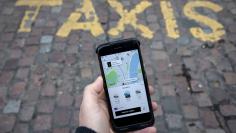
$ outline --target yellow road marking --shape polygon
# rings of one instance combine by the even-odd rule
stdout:
[[[179,33],[178,26],[174,15],[173,13],[173,9],[170,1],[168,0],[162,0],[161,2],[160,0],[161,10],[165,21],[165,25],[167,32],[167,36],[168,36],[175,39],[180,37]]]
[[[21,22],[20,26],[18,30],[18,32],[31,32],[31,25],[35,20],[39,13],[41,6],[57,6],[62,4],[62,0],[18,0],[15,5],[18,6],[24,6],[35,7],[35,10],[29,10],[25,11],[25,14]]]
[[[218,22],[217,21],[206,16],[204,16],[196,12],[194,9],[200,7],[208,8],[214,11],[214,12],[218,12],[222,10],[222,7],[212,2],[208,1],[189,1],[184,7],[184,14],[189,18],[210,27],[212,31],[212,33],[205,33],[201,28],[197,27],[190,28],[190,31],[193,36],[203,41],[207,41],[214,42],[220,39],[225,33],[225,31],[223,25]]]
[[[32,6],[30,7],[35,6],[55,6],[62,5],[62,0],[18,0],[15,5],[18,6]]]
[[[29,28],[27,25],[27,23],[30,23],[30,26],[32,23],[36,18],[39,12],[41,6],[37,6],[35,10],[31,11],[33,10],[29,11],[31,10],[26,11],[24,16],[20,25],[20,29],[19,27],[18,32],[30,32],[31,30],[31,25]],[[30,17],[31,16],[33,17]]]
[[[100,23],[99,24],[99,19],[96,14],[95,10],[91,1],[92,0],[84,0],[82,8],[77,8],[75,12],[71,13],[71,14],[68,19],[61,27],[58,31],[57,34],[57,36],[63,37],[67,37],[73,29],[74,30],[86,30],[91,32],[94,37],[98,36],[104,33],[103,29]],[[88,22],[76,22],[81,18],[82,14],[84,14],[87,21]]]
[[[116,0],[108,0],[108,2],[110,5],[110,6],[114,8],[114,9],[121,17],[117,24],[117,26],[109,30],[108,33],[113,36],[116,36],[120,34],[120,32],[123,32],[125,28],[125,25],[131,25],[135,28],[133,29],[137,29],[141,31],[141,35],[144,37],[151,39],[152,38],[154,33],[147,27],[141,24],[137,24],[137,14],[138,14],[142,13],[145,9],[152,5],[150,2],[146,1],[142,1],[133,9],[129,12],[125,9],[124,8],[122,4]]]
[[[218,12],[222,10],[222,7],[210,1],[190,1],[184,6],[183,11],[186,17],[199,23],[201,23],[207,26],[211,29],[211,33],[206,33],[202,28],[198,27],[194,27],[190,28],[190,31],[193,36],[194,37],[203,41],[207,41],[214,42],[220,39],[225,33],[223,25],[215,20],[209,17],[203,15],[197,12],[195,8],[206,8],[210,9],[215,12]],[[100,23],[95,10],[93,4],[91,0],[84,0],[81,8],[77,8],[74,12],[71,13],[67,20],[60,28],[56,34],[57,36],[66,37],[69,35],[72,30],[79,30],[90,31],[92,35],[96,37],[105,33]],[[144,10],[152,5],[152,3],[146,0],[141,1],[140,3],[136,5],[133,9],[129,11],[117,0],[107,0],[110,5],[121,17],[116,26],[116,27],[111,28],[108,32],[109,35],[116,36],[120,34],[125,30],[125,25],[131,25],[135,30],[139,30],[142,36],[150,39],[153,38],[154,33],[147,26],[138,23],[137,15],[144,12]],[[57,6],[62,5],[63,0],[19,0],[14,4],[17,6],[23,6],[36,7],[33,9],[25,11],[25,14],[21,22],[18,32],[31,32],[31,25],[35,20],[39,13],[41,6]],[[165,27],[167,32],[167,36],[176,39],[180,37],[180,34],[177,23],[171,3],[169,0],[160,0],[160,6],[165,22]],[[84,13],[85,18],[85,22],[78,22]]]

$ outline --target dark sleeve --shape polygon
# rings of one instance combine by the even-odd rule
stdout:
[[[97,133],[95,131],[89,128],[81,126],[82,127],[79,127],[77,128],[75,133]]]

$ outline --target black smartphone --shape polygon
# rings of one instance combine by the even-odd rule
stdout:
[[[153,125],[154,121],[154,117],[152,108],[150,95],[149,93],[148,84],[143,64],[140,48],[140,42],[135,39],[125,39],[100,45],[97,47],[96,52],[97,53],[103,79],[104,79],[104,86],[110,118],[113,129],[117,132],[122,132],[138,130]]]

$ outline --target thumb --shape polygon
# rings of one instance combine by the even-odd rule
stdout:
[[[95,92],[99,94],[103,89],[103,80],[101,76],[100,76],[92,83],[94,84],[92,84]]]
[[[92,101],[96,100],[99,96],[100,92],[102,92],[103,88],[103,80],[101,76],[99,76],[94,82],[86,86],[84,91],[83,100],[84,102],[84,100],[87,101],[87,102],[92,100]]]

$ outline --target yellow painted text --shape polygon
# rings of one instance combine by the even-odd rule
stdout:
[[[90,31],[93,36],[98,36],[104,33],[104,32],[100,23],[99,24],[99,19],[96,14],[95,10],[91,1],[92,0],[84,0],[82,8],[75,9],[77,10],[71,14],[66,22],[62,25],[60,29],[58,30],[57,35],[61,37],[67,37],[73,29],[74,30],[81,30]],[[77,21],[81,18],[82,14],[84,14],[86,19],[86,22],[79,22]]]
[[[210,27],[212,31],[211,33],[205,33],[200,27],[196,27],[190,28],[190,31],[193,36],[203,41],[207,41],[214,42],[220,39],[225,33],[223,25],[218,22],[217,21],[206,16],[200,14],[195,11],[196,8],[202,7],[210,9],[214,11],[214,12],[218,12],[222,10],[222,7],[212,2],[208,1],[191,1],[185,5],[184,8],[184,13],[188,18],[196,21]]]
[[[134,27],[134,29],[138,29],[141,33],[142,36],[150,39],[152,38],[154,33],[147,27],[145,25],[139,24],[137,23],[138,19],[137,18],[137,14],[138,14],[142,13],[145,9],[152,5],[150,2],[146,1],[141,1],[137,6],[136,4],[135,8],[128,12],[128,10],[124,8],[122,4],[116,0],[108,0],[108,2],[110,5],[110,6],[114,8],[114,9],[121,17],[117,24],[117,26],[109,30],[108,33],[113,36],[117,36],[118,35],[125,30],[125,25],[129,25],[128,24]]]

